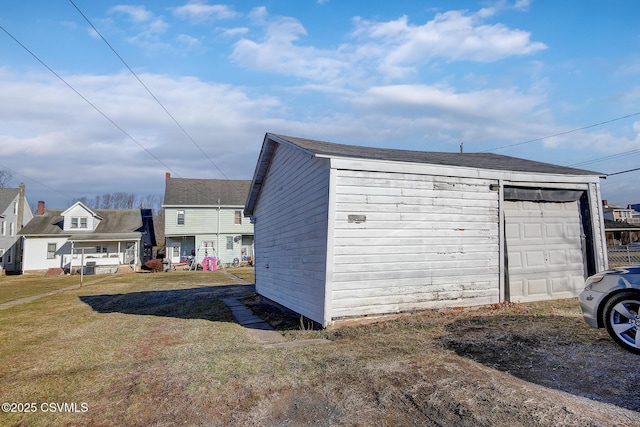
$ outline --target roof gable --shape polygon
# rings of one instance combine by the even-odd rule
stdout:
[[[8,209],[12,203],[20,193],[20,189],[16,188],[0,188],[0,215]]]
[[[83,203],[79,201],[75,203],[60,214],[64,217],[70,215],[77,215],[82,212],[83,212],[98,219],[103,219],[98,214]]]

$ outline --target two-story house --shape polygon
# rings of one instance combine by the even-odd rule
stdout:
[[[89,265],[94,273],[115,273],[121,268],[137,271],[152,255],[152,250],[156,243],[151,209],[92,209],[81,202],[77,202],[65,210],[55,209],[45,209],[44,202],[39,201],[36,214],[18,234],[23,236],[23,272],[46,271],[50,269],[58,269],[74,272],[82,270],[87,272]]]
[[[25,193],[25,186],[22,182],[18,188],[0,188],[0,271],[13,272],[20,272],[22,269],[22,241],[18,237],[18,233],[24,225],[28,223],[33,216],[32,212],[26,200]]]
[[[173,178],[167,172],[163,207],[164,211],[165,225],[166,256],[173,264],[186,262],[193,256],[199,264],[207,257],[215,257],[217,262],[226,265],[234,265],[253,261],[253,226],[243,212],[251,181],[243,180],[193,179]]]

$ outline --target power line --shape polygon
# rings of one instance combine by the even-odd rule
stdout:
[[[631,114],[600,122],[595,124],[590,125],[574,129],[546,136],[512,144],[483,151],[481,152],[483,153],[500,150],[526,144],[543,140],[576,132],[610,123],[632,117],[640,115],[640,112],[636,112]]]
[[[633,169],[628,170],[612,173],[606,175],[608,176],[612,176],[627,173],[631,172],[638,171],[640,170],[640,168],[635,168]]]
[[[640,153],[640,149],[635,149],[624,152],[607,156],[602,157],[589,160],[569,165],[567,165],[572,167],[584,165],[594,163],[598,163],[610,160],[614,160],[632,154]]]
[[[150,95],[188,138],[210,162],[227,180],[229,179],[225,173],[221,169],[207,154],[195,140],[168,110],[162,103],[152,92],[136,73],[118,53],[82,11],[74,2],[73,0],[69,0],[70,2],[85,20],[100,37],[117,57],[125,66],[145,89]]]
[[[1,25],[0,28],[2,30],[12,39],[33,57],[53,74],[69,88],[73,91],[101,115],[125,135],[155,159],[167,169],[179,176],[177,173],[151,152],[120,126],[84,96],[62,77],[50,67],[34,53],[23,44]]]
[[[40,185],[45,188],[71,199],[74,199],[74,197],[60,191],[51,187],[50,186],[32,178],[25,175],[7,166],[0,164],[0,168],[1,167],[27,179]]]

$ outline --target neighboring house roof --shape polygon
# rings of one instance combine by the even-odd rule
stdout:
[[[605,231],[640,231],[640,225],[631,224],[623,221],[616,221],[605,219],[604,222],[605,227]]]
[[[551,174],[555,175],[592,176],[607,177],[603,173],[545,163],[490,153],[468,153],[415,151],[381,148],[347,145],[267,133],[264,140],[245,209],[246,213],[251,214],[254,207],[277,143],[294,147],[301,150],[314,157],[347,158],[392,161],[400,162],[415,163],[505,171]]]
[[[20,193],[20,188],[0,188],[0,215],[5,211]]]
[[[215,206],[219,205],[228,206],[244,206],[248,195],[251,182],[250,180],[233,180],[199,179],[167,178],[166,182],[163,206]]]
[[[82,231],[74,230],[73,236],[89,236],[93,239],[98,235],[106,235],[111,236],[108,240],[113,238],[114,234],[125,233],[136,233],[137,237],[144,226],[140,209],[132,210],[110,210],[92,209],[93,212],[102,218],[95,231]],[[55,235],[68,236],[72,234],[68,231],[63,231],[63,217],[60,215],[65,211],[53,209],[46,209],[44,214],[35,216],[20,230],[18,234],[27,236],[40,235]]]

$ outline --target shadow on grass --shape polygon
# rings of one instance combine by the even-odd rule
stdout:
[[[186,289],[148,291],[119,294],[80,296],[80,300],[88,305],[95,311],[101,313],[119,313],[141,315],[148,315],[186,319],[202,319],[212,321],[235,322],[235,318],[221,298],[234,297],[243,297],[252,294],[255,289],[253,285],[227,285],[223,286],[211,286]]]
[[[442,338],[442,343],[457,354],[535,384],[635,411],[640,411],[640,390],[637,386],[640,381],[640,356],[629,353],[616,345],[603,330],[591,329],[579,319],[567,318],[560,316],[540,316],[533,318],[526,316],[479,316],[448,325],[449,334]]]

